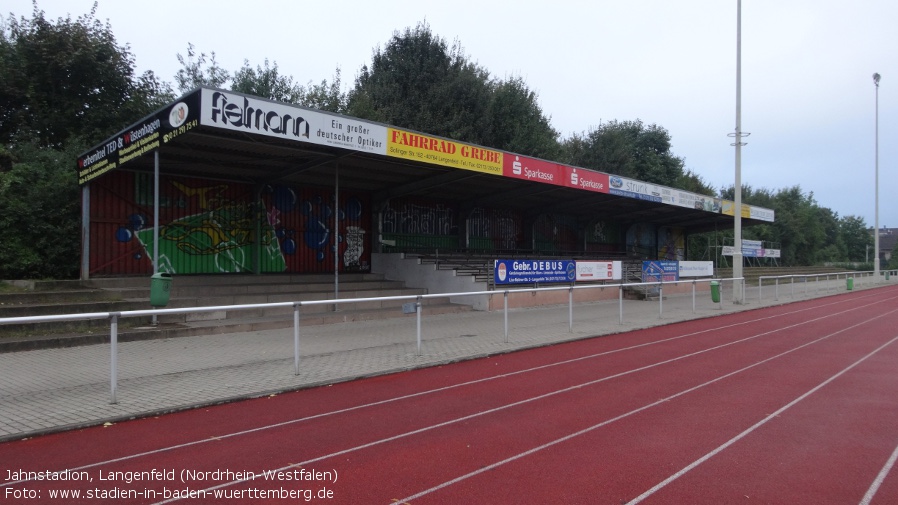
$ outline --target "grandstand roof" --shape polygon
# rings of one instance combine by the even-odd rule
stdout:
[[[627,222],[644,222],[682,228],[688,233],[733,228],[732,202],[576,167],[531,158],[355,118],[275,102],[233,92],[201,87],[132,125],[78,157],[79,183],[84,184],[114,169],[154,171],[154,152],[159,154],[160,173],[263,184],[306,185],[331,187],[369,193],[374,202],[409,196],[456,202],[463,210],[481,207],[502,208],[535,213],[560,213]],[[773,210],[743,206],[743,227],[773,221]]]

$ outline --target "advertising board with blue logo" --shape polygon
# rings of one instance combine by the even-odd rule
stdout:
[[[679,268],[678,261],[672,261],[659,260],[655,261],[644,261],[642,275],[643,282],[660,282],[675,281],[679,280]]]
[[[576,266],[573,260],[506,260],[495,260],[494,269],[494,280],[496,285],[505,284],[563,283],[575,282],[576,276]]]

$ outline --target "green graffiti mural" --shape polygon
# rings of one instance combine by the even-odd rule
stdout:
[[[159,238],[159,271],[182,274],[218,272],[223,273],[235,273],[252,271],[255,228],[254,213],[249,205],[228,205],[211,211],[177,219],[161,227]],[[286,264],[277,241],[274,228],[264,221],[260,223],[261,232],[261,248],[260,267],[263,272],[280,272],[286,270]],[[153,250],[153,229],[145,229],[136,234],[148,252]]]

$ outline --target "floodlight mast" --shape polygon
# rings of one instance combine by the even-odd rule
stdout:
[[[880,244],[879,237],[880,233],[879,224],[879,168],[878,123],[878,92],[881,75],[874,72],[873,79],[875,86],[875,213],[874,236],[874,276],[875,282],[879,282],[880,276]]]
[[[733,213],[734,217],[734,241],[733,264],[733,277],[739,279],[743,278],[742,223],[742,194],[741,171],[741,147],[745,145],[741,138],[751,135],[741,131],[741,0],[737,0],[737,45],[736,68],[736,126],[735,133],[729,135],[736,141],[732,144],[735,148],[735,170],[734,203]],[[744,301],[744,288],[742,280],[736,280],[733,284],[733,302],[741,305]]]

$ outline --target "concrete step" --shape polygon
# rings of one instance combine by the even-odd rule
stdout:
[[[24,283],[0,292],[0,318],[92,313],[121,312],[152,309],[149,303],[150,282],[148,278],[127,277],[77,281]],[[167,308],[220,307],[335,299],[333,276],[298,276],[286,275],[186,276],[173,278]],[[156,326],[151,326],[151,316],[119,319],[121,340],[183,336],[199,334],[251,331],[293,326],[293,307],[260,307],[248,309],[159,315]],[[27,346],[69,346],[108,341],[109,318],[92,320],[0,325],[0,349],[14,350]],[[410,316],[403,313],[403,305],[415,300],[375,300],[342,305],[318,304],[301,308],[304,325]],[[402,282],[388,281],[376,274],[345,274],[340,276],[339,299],[425,295],[426,290],[407,288]],[[425,313],[441,313],[473,310],[468,306],[451,304],[447,300],[427,299],[422,301]]]

